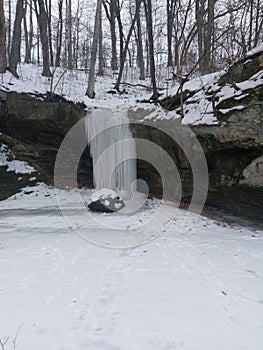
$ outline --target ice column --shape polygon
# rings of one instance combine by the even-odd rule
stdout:
[[[90,113],[88,112],[85,118],[85,124],[86,134],[88,138],[93,165],[93,173],[94,185],[96,189],[107,188],[115,190],[135,191],[136,172],[136,144],[130,129],[130,121],[127,115],[122,112],[113,113],[112,110],[105,108],[99,108]]]

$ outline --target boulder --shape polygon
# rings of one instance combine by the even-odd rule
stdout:
[[[118,211],[124,207],[125,207],[125,203],[124,202],[114,191],[106,189],[100,189],[102,190],[95,191],[87,203],[85,203],[88,208],[93,211],[110,213]]]

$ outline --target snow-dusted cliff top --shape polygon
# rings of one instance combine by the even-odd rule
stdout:
[[[151,92],[144,88],[139,86],[121,85],[128,92],[123,94],[117,94],[108,93],[113,87],[117,77],[111,73],[106,72],[105,77],[96,77],[96,97],[92,100],[85,96],[87,84],[88,76],[87,72],[77,70],[71,71],[60,68],[53,69],[53,78],[46,78],[41,75],[42,70],[40,66],[21,64],[19,70],[20,79],[16,79],[8,72],[0,76],[0,89],[6,91],[13,91],[36,94],[39,93],[44,94],[51,92],[62,96],[70,101],[77,102],[83,102],[89,107],[100,106],[110,107],[114,109],[130,106],[135,109],[140,106],[137,100],[149,100]],[[214,111],[222,101],[231,98],[241,102],[231,108],[239,111],[243,109],[242,101],[247,95],[247,91],[263,84],[263,70],[259,68],[258,72],[246,80],[235,84],[235,86],[227,83],[219,86],[218,81],[228,70],[222,71],[204,76],[198,76],[184,84],[184,91],[187,91],[190,96],[184,105],[184,116],[181,123],[194,125],[203,124],[217,124],[218,121]],[[181,118],[179,107],[172,111],[166,111],[161,107],[155,109],[147,118],[154,120],[162,120],[166,119],[171,120]],[[175,81],[165,79],[159,82],[159,86],[163,88],[161,98],[175,95],[179,87],[179,83]],[[263,44],[248,52],[243,63],[252,59],[254,55],[263,52]],[[130,76],[125,79],[125,83],[135,85],[143,82],[134,79]],[[218,111],[223,114],[227,114],[232,109],[225,108],[217,108]],[[146,80],[143,85],[150,86],[150,81]],[[214,104],[210,101],[213,95]],[[149,105],[150,110],[153,106]]]

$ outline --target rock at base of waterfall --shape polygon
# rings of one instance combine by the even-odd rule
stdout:
[[[112,213],[112,212],[116,212],[125,207],[125,204],[122,198],[119,197],[117,193],[111,190],[107,189],[102,189],[94,192],[90,198],[86,205],[90,210],[94,211]]]

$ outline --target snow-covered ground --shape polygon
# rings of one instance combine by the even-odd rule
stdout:
[[[183,234],[177,229],[186,211],[177,211],[176,217],[162,234],[150,242],[133,249],[111,249],[95,245],[83,239],[70,228],[59,211],[53,189],[41,185],[28,189],[0,203],[0,337],[2,344],[10,337],[3,349],[8,350],[82,350],[223,350],[261,350],[263,346],[263,231],[221,223],[201,217],[187,234]],[[111,221],[123,220],[119,213],[109,214],[97,214]],[[142,211],[128,216],[127,221],[141,221]],[[151,210],[143,210],[145,216],[149,215],[157,204],[153,202]],[[110,239],[110,232],[104,231],[105,239]]]
[[[73,102],[85,102],[89,107],[96,106],[114,106],[133,102],[137,99],[148,98],[152,95],[150,92],[146,93],[144,88],[137,87],[125,87],[130,93],[118,94],[106,93],[113,89],[117,76],[111,73],[106,71],[104,77],[96,76],[95,86],[96,96],[94,100],[85,97],[88,79],[88,73],[83,70],[70,70],[59,68],[55,68],[52,70],[53,76],[52,78],[42,77],[42,67],[34,64],[20,64],[18,69],[19,79],[13,77],[13,75],[8,71],[4,74],[0,74],[0,88],[7,91],[14,91],[22,93],[39,94],[53,93],[62,96],[66,99]],[[133,84],[139,83],[139,80],[132,80]],[[145,83],[145,85],[150,85],[149,78]]]

